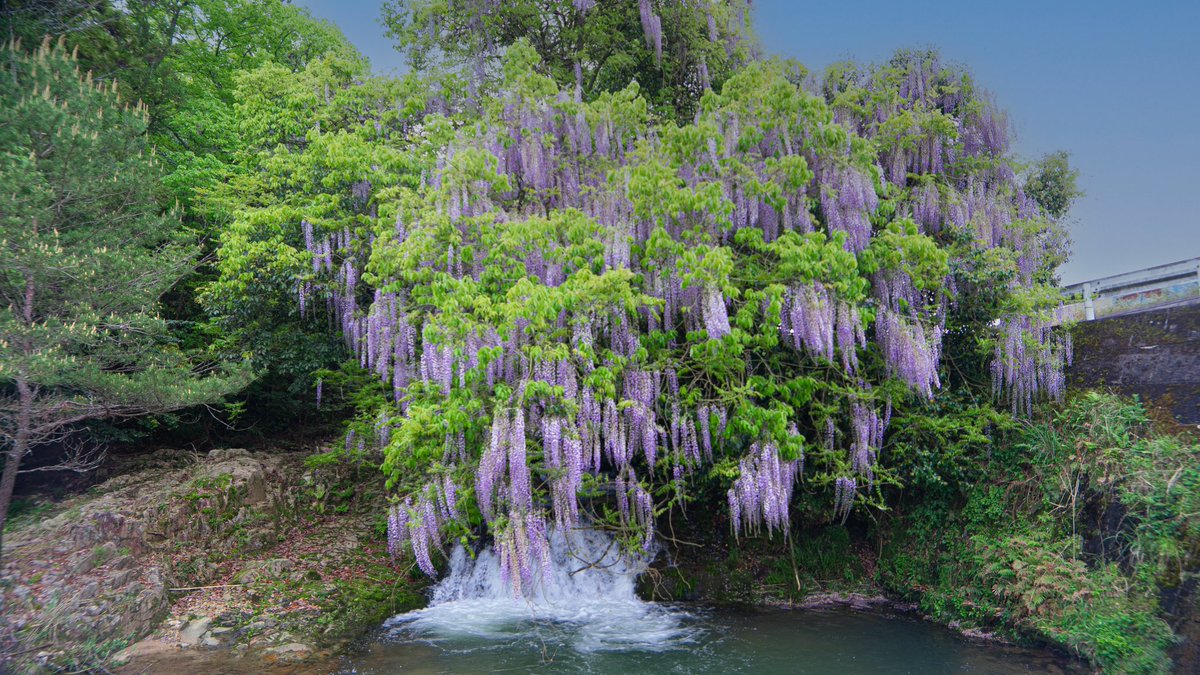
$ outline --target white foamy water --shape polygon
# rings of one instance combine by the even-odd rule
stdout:
[[[685,626],[688,614],[638,599],[635,592],[636,575],[645,568],[646,561],[630,560],[620,554],[619,545],[604,533],[578,529],[567,534],[551,532],[551,569],[537,575],[533,589],[518,597],[502,577],[498,556],[489,547],[473,560],[460,545],[452,553],[450,574],[435,587],[429,607],[394,617],[385,624],[395,637],[436,642],[471,640],[539,643],[549,648],[567,647],[579,653],[614,651],[665,651],[691,643],[695,629]]]

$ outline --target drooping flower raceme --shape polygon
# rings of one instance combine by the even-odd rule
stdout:
[[[882,350],[889,373],[905,382],[916,392],[927,398],[933,398],[933,390],[941,386],[938,371],[942,336],[940,326],[928,328],[889,309],[881,308],[876,316],[876,340]]]
[[[780,458],[779,451],[775,443],[755,443],[739,464],[740,475],[728,492],[728,500],[731,512],[731,522],[736,531],[755,532],[765,526],[769,533],[778,530],[787,532],[790,519],[790,501],[798,473],[799,464],[798,460],[784,460]]]
[[[1044,322],[1028,316],[1019,315],[1002,318],[1000,339],[996,341],[995,356],[992,365],[993,386],[997,398],[1007,396],[1015,412],[1030,413],[1035,399],[1041,395],[1060,400],[1065,391],[1065,366],[1070,364],[1073,355],[1070,331],[1056,330]]]

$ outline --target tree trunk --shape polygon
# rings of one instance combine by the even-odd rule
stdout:
[[[3,473],[0,477],[0,563],[3,559],[3,533],[12,496],[14,489],[21,457],[25,450],[18,445],[14,445],[5,459]]]
[[[32,415],[34,392],[26,380],[18,377],[16,384],[19,396],[19,406],[17,422],[17,428],[13,445],[5,459],[3,472],[0,476],[0,562],[3,558],[3,534],[21,460],[29,449],[33,422]]]

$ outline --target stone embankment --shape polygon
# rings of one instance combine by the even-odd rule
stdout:
[[[1075,347],[1074,362],[1067,372],[1070,386],[1075,389],[1112,388],[1123,394],[1140,396],[1143,401],[1169,410],[1179,422],[1189,425],[1200,425],[1200,301],[1191,304],[1143,311],[1123,316],[1076,324],[1072,331]]]

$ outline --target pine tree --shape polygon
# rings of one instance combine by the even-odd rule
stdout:
[[[79,73],[74,56],[48,39],[32,53],[23,52],[16,41],[5,47],[4,87],[0,87],[0,281],[0,447],[5,453],[0,489],[0,528],[2,532],[21,460],[30,453],[68,438],[83,421],[128,418],[214,401],[245,382],[244,368],[194,360],[167,339],[167,324],[154,310],[159,297],[195,265],[196,247],[180,224],[178,210],[162,207],[162,172],[146,143],[146,107],[122,101],[114,85],[99,85]]]

